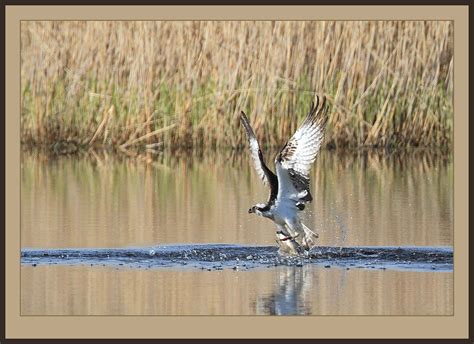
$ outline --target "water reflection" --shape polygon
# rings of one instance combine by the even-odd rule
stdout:
[[[309,266],[304,267],[282,267],[277,269],[275,288],[274,292],[267,296],[259,297],[256,303],[257,314],[280,315],[304,315],[311,314],[311,307],[308,293],[311,289],[312,279],[310,275],[311,271]]]
[[[267,199],[267,190],[261,185],[250,164],[246,152],[225,151],[218,154],[186,155],[177,153],[152,156],[131,157],[94,153],[77,157],[65,157],[51,159],[41,155],[23,154],[21,183],[21,231],[22,247],[103,247],[148,246],[166,243],[205,243],[274,244],[273,225],[270,221],[247,214],[248,206]],[[320,234],[319,244],[328,246],[379,245],[451,246],[453,210],[452,160],[416,151],[408,155],[350,154],[338,154],[323,152],[312,169],[312,187],[314,200],[304,213],[306,224]]]
[[[39,153],[22,153],[21,182],[21,246],[38,248],[151,246],[172,243],[229,243],[259,245],[275,245],[272,222],[247,214],[248,206],[267,198],[267,190],[259,182],[248,159],[248,152],[224,151],[219,153],[188,154],[176,152],[133,157],[92,152],[78,156],[53,158]],[[453,272],[415,272],[313,267],[280,267],[251,271],[225,271],[144,270],[63,266],[21,266],[21,309],[23,315],[44,314],[169,314],[240,314],[305,314],[336,315],[345,314],[402,315],[452,314]],[[305,224],[320,234],[319,243],[326,246],[406,245],[411,246],[453,246],[453,166],[451,157],[433,155],[419,150],[406,154],[338,154],[323,151],[312,170],[313,202],[305,213]]]
[[[82,266],[26,266],[21,267],[21,315],[268,315],[272,314],[287,315],[453,315],[453,282],[452,273],[440,272],[418,272],[408,271],[325,268],[315,266],[270,268],[261,270],[235,271],[231,269],[219,271],[201,271],[181,269],[128,269]]]

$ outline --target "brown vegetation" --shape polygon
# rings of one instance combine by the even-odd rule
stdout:
[[[86,146],[107,146],[125,149],[163,146],[238,147],[244,143],[245,137],[238,124],[239,110],[246,111],[263,145],[278,146],[289,137],[308,110],[315,94],[327,96],[331,107],[326,142],[328,146],[345,147],[375,146],[392,147],[423,146],[449,147],[452,141],[453,115],[453,27],[451,22],[400,21],[396,22],[368,21],[262,22],[120,22],[50,21],[46,22],[21,22],[21,119],[23,144],[52,146],[60,142],[72,142]]]

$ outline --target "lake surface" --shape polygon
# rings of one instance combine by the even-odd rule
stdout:
[[[40,153],[22,153],[21,184],[21,247],[26,250],[71,249],[119,249],[181,245],[233,244],[257,249],[275,245],[272,222],[246,212],[251,205],[267,200],[267,191],[258,179],[249,162],[247,152],[227,152],[204,154],[168,153],[134,157],[93,152],[74,156],[52,158]],[[66,314],[125,315],[224,314],[251,315],[256,314],[369,315],[445,315],[453,313],[453,269],[402,269],[398,266],[353,266],[328,263],[247,267],[215,269],[208,270],[191,266],[132,266],[95,262],[91,264],[63,264],[56,262],[49,264],[21,264],[21,315],[61,315]],[[372,154],[345,154],[323,151],[312,169],[313,202],[304,212],[305,223],[319,234],[319,245],[331,247],[386,246],[445,248],[451,251],[453,243],[453,159],[420,151],[402,155]]]

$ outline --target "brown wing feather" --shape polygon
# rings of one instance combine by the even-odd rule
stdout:
[[[299,128],[285,145],[277,156],[275,163],[282,168],[277,168],[278,174],[278,178],[283,178],[280,182],[287,186],[286,181],[289,180],[293,186],[293,188],[298,194],[303,193],[298,197],[300,202],[311,202],[312,198],[309,186],[309,172],[312,164],[316,158],[321,146],[324,134],[324,130],[327,119],[328,108],[326,105],[326,99],[324,96],[321,106],[319,106],[319,96],[315,105],[313,102],[306,118]],[[284,193],[289,191],[285,185],[285,192],[278,196],[284,197]]]
[[[328,108],[326,105],[326,99],[324,96],[321,106],[319,106],[319,98],[318,96],[316,104],[312,103],[310,110],[306,118],[299,128],[285,145],[277,156],[277,160],[281,163],[283,167],[288,169],[292,168],[298,173],[306,177],[309,177],[309,171],[320,149],[324,134],[324,130],[327,119]]]

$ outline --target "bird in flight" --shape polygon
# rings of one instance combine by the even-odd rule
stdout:
[[[253,164],[258,175],[265,185],[269,185],[270,194],[266,204],[257,204],[251,207],[248,212],[271,219],[276,225],[276,237],[282,254],[299,255],[309,251],[314,245],[318,235],[302,223],[298,213],[304,210],[305,204],[311,202],[309,171],[320,149],[323,139],[325,126],[327,121],[328,108],[324,96],[320,106],[318,96],[315,105],[313,101],[310,110],[305,120],[276,156],[275,160],[276,176],[267,166],[255,134],[245,113],[241,111],[240,120],[246,132]]]

